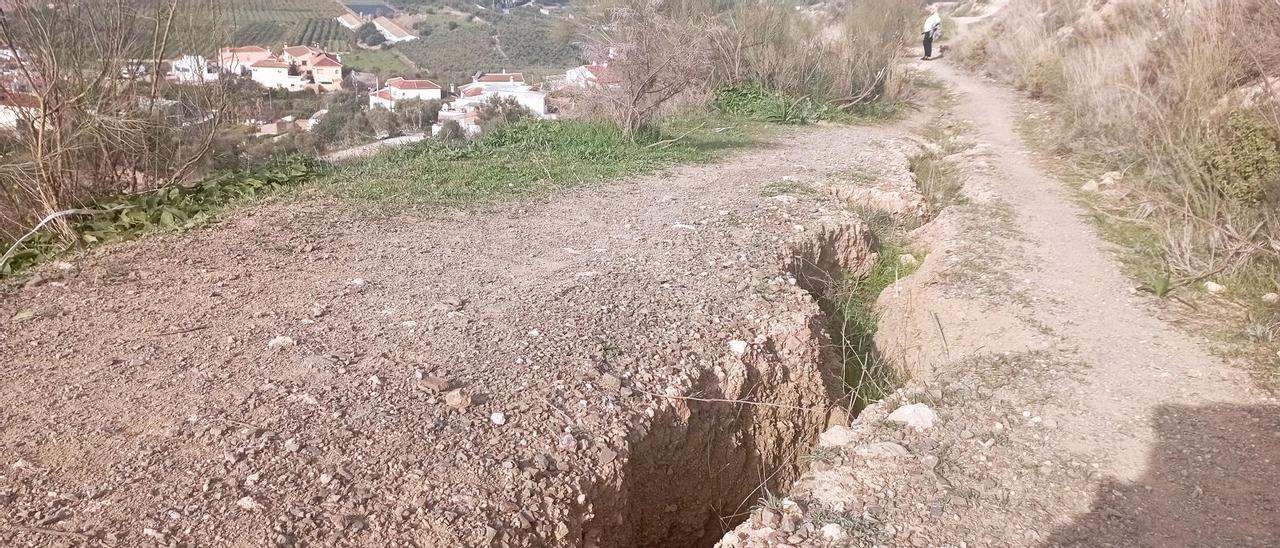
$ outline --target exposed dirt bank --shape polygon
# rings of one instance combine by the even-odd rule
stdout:
[[[44,284],[0,296],[0,341],[9,366],[1,391],[0,543],[17,546],[58,544],[165,545],[673,546],[709,542],[742,517],[764,488],[781,492],[801,470],[800,452],[827,424],[827,407],[838,393],[839,371],[824,370],[824,322],[796,264],[857,271],[871,252],[857,219],[820,188],[855,183],[850,174],[875,169],[879,179],[906,179],[905,141],[889,130],[822,127],[786,134],[772,146],[739,154],[721,165],[691,168],[484,210],[397,212],[376,216],[332,202],[274,203],[243,212],[217,226],[107,247],[47,268]]]

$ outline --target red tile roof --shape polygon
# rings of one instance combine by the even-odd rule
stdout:
[[[268,58],[256,62],[249,66],[256,68],[289,68],[290,65],[274,58]]]
[[[614,83],[619,81],[620,79],[617,73],[604,65],[584,65],[584,68],[595,78],[597,82],[604,83]]]
[[[0,95],[0,105],[4,106],[35,109],[40,107],[39,99],[36,95],[24,93],[12,93],[8,94]]]
[[[261,53],[270,52],[265,48],[258,46],[242,46],[240,47],[223,48],[227,51],[234,53]]]
[[[474,80],[478,82],[494,83],[511,82],[524,82],[524,78],[523,74],[518,72],[512,73],[502,72],[504,73],[480,73]]]
[[[371,96],[375,96],[381,99],[389,101],[394,101],[394,98],[389,91],[385,88],[378,90],[370,93]]]
[[[295,58],[304,56],[309,54],[312,55],[318,55],[323,53],[324,51],[310,46],[291,46],[284,48],[283,52],[288,55]]]
[[[310,63],[312,67],[343,67],[342,63],[328,55],[322,55]]]
[[[392,87],[399,89],[409,90],[430,89],[442,89],[439,85],[429,80],[410,80],[399,77],[395,77],[386,81],[386,85]]]

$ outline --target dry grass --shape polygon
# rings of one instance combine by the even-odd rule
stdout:
[[[1280,118],[1276,107],[1280,92],[1280,0],[1118,0],[1106,3],[1077,0],[1031,0],[1011,3],[982,34],[960,45],[962,61],[1052,102],[1056,119],[1054,149],[1099,171],[1118,170],[1126,173],[1125,185],[1135,191],[1126,206],[1130,221],[1148,226],[1163,236],[1161,253],[1177,283],[1189,284],[1210,277],[1257,277],[1256,270],[1275,272],[1280,264],[1280,174],[1269,168],[1280,161]]]

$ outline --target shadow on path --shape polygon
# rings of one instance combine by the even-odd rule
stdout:
[[[1051,536],[1046,546],[1148,546],[1152,547],[1195,546],[1280,546],[1280,406],[1213,405],[1209,406],[1168,405],[1158,408],[1153,420],[1159,439],[1148,459],[1147,472],[1136,484],[1106,480],[1096,492],[1092,511]]]

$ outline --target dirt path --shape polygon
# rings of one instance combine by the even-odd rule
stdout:
[[[881,296],[879,345],[917,376],[907,387],[862,414],[850,427],[829,430],[809,457],[815,464],[782,502],[769,502],[722,542],[722,547],[880,545],[937,546],[1280,546],[1280,467],[1280,405],[1253,385],[1245,372],[1214,356],[1197,336],[1160,319],[1160,302],[1135,290],[1064,185],[1045,173],[1017,132],[1020,99],[1010,90],[982,81],[942,61],[916,64],[946,82],[953,94],[934,124],[960,134],[973,148],[945,158],[965,173],[968,202],[951,207],[915,237],[931,250],[920,270]],[[938,417],[927,429],[903,428],[889,413],[911,404],[927,405]]]

